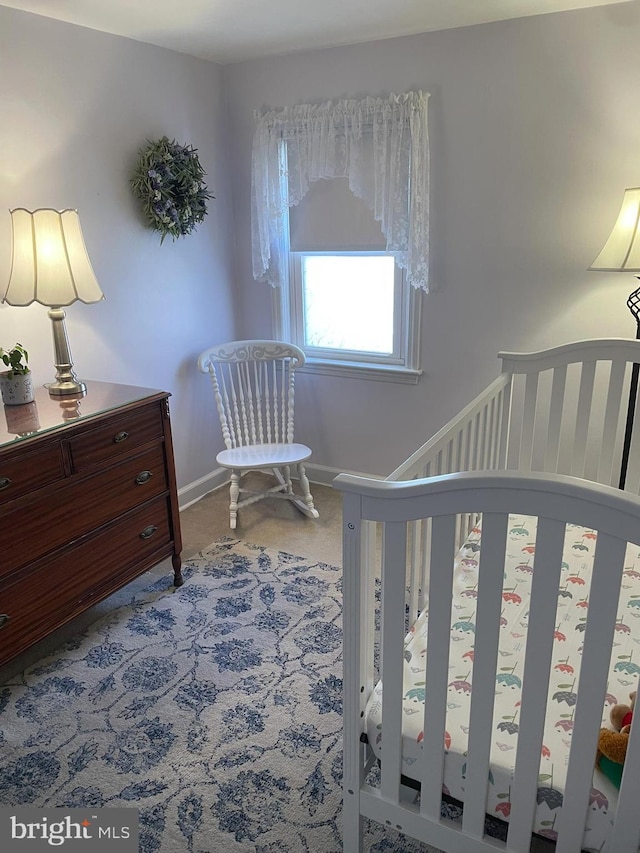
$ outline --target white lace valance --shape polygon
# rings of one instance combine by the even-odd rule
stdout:
[[[257,114],[252,159],[252,245],[254,278],[277,286],[282,284],[285,265],[285,232],[288,207],[297,204],[307,193],[310,183],[320,179],[347,177],[351,191],[369,205],[387,241],[387,251],[394,255],[399,266],[407,270],[408,281],[413,286],[428,290],[429,220],[429,152],[427,114],[428,93],[410,92],[382,99],[370,97],[360,101],[344,100],[316,105],[303,105]]]

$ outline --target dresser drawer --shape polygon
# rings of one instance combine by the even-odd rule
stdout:
[[[64,472],[62,457],[59,444],[52,444],[36,450],[16,451],[10,456],[0,455],[0,506],[33,490],[63,478]]]
[[[8,578],[0,588],[0,665],[92,605],[110,594],[170,553],[171,534],[167,498],[159,498],[72,550]]]
[[[101,463],[105,464],[112,460],[116,461],[137,447],[163,435],[162,413],[159,403],[111,419],[108,423],[71,438],[69,442],[69,447],[73,470],[79,472]]]
[[[0,565],[0,578],[14,569],[32,562],[61,545],[71,543],[110,520],[160,494],[168,489],[163,444],[159,441],[155,446],[138,455],[125,459],[118,465],[80,481],[66,483],[55,493],[7,514],[2,518],[0,535],[2,558]],[[20,536],[9,535],[20,530]]]

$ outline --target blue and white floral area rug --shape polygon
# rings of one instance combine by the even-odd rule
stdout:
[[[341,845],[342,695],[341,569],[224,538],[186,564],[184,587],[173,589],[167,576],[0,689],[0,805],[139,807],[141,853],[233,853],[241,851],[260,853],[340,853]],[[422,853],[429,848],[373,825],[368,830],[366,849],[375,853]]]

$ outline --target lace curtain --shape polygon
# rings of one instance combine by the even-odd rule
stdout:
[[[352,192],[368,204],[387,241],[387,251],[395,256],[397,264],[406,270],[409,283],[428,291],[429,233],[429,151],[427,117],[428,93],[410,92],[382,99],[369,97],[363,100],[343,100],[315,105],[302,105],[257,114],[252,156],[252,246],[254,279],[279,287],[283,282],[286,263],[288,208],[304,198],[311,183],[320,179],[346,177]]]

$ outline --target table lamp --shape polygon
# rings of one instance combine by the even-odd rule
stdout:
[[[640,187],[626,189],[620,211],[610,235],[601,251],[588,269],[593,270],[636,273],[640,273]],[[632,369],[621,468],[619,488],[624,489],[625,485],[634,422],[640,365],[634,362]],[[627,305],[636,321],[636,339],[640,339],[640,287],[627,298]]]
[[[2,301],[14,306],[26,306],[35,301],[50,308],[48,315],[52,322],[56,373],[55,381],[46,385],[51,396],[86,393],[86,385],[75,376],[66,328],[64,308],[78,300],[85,303],[93,303],[104,299],[87,255],[77,210],[38,209],[33,211],[18,208],[10,211],[12,219],[12,263],[9,283]]]

